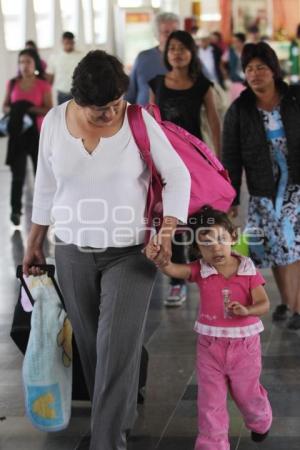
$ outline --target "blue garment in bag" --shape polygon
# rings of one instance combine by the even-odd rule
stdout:
[[[36,277],[31,276],[25,281],[34,300],[34,304],[31,319],[31,330],[27,348],[24,359],[22,372],[24,388],[26,413],[33,425],[43,431],[58,431],[67,427],[70,419],[71,411],[72,387],[72,328],[52,280],[46,274]]]

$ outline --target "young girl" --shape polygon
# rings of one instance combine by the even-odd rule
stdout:
[[[198,433],[195,450],[229,450],[228,432],[229,420],[227,409],[227,386],[244,418],[247,428],[251,430],[252,440],[259,442],[266,438],[272,422],[272,412],[266,391],[260,383],[261,364],[260,333],[264,329],[259,317],[269,311],[269,300],[263,286],[264,280],[250,259],[231,252],[231,247],[236,237],[234,228],[225,213],[205,206],[194,216],[192,227],[194,246],[201,255],[199,259],[189,264],[176,264],[172,263],[159,267],[167,275],[195,282],[199,285],[201,301],[195,329],[199,334],[197,346],[198,414]],[[155,262],[160,246],[153,239],[145,249],[147,257]]]

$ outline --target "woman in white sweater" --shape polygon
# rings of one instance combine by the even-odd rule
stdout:
[[[135,416],[140,356],[145,320],[157,268],[142,253],[146,227],[144,218],[149,180],[149,172],[134,141],[127,118],[127,102],[122,98],[128,87],[128,79],[120,62],[114,57],[102,51],[97,50],[88,53],[77,66],[73,74],[72,100],[54,108],[47,114],[42,127],[33,205],[32,226],[23,263],[24,273],[39,274],[39,269],[33,265],[45,262],[42,247],[49,225],[53,224],[56,243],[55,253],[58,277],[77,342],[87,384],[92,401],[91,442],[78,447],[94,450],[126,450],[126,436],[133,425]],[[161,248],[159,259],[161,263],[169,263],[171,256],[171,236],[179,221],[186,222],[190,192],[190,177],[186,168],[155,121],[147,112],[142,112],[150,140],[152,158],[164,182],[163,201],[163,222],[160,230]]]

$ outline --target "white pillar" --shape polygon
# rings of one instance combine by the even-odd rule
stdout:
[[[192,2],[191,0],[187,1],[183,0],[180,0],[179,3],[179,11],[178,11],[180,18],[181,27],[183,28],[184,26],[184,19],[192,16]]]
[[[83,19],[84,13],[81,0],[76,0],[76,6],[77,26],[77,30],[76,41],[80,44],[77,46],[81,49],[79,50],[85,51],[86,47],[85,42],[84,25],[84,21]]]
[[[0,1],[0,59],[2,63],[2,69],[0,72],[0,77],[1,101],[2,101],[4,94],[5,89],[5,85],[9,77],[7,54],[7,52],[5,43],[4,28],[4,18],[1,3]]]
[[[115,55],[116,53],[116,49],[115,28],[115,9],[117,2],[116,0],[108,0],[107,22],[107,39],[106,50],[107,52]]]
[[[92,41],[89,45],[92,50],[94,47],[94,39],[95,33],[94,16],[94,10],[92,0],[89,0],[90,10],[91,11],[90,18],[90,25],[91,29]]]
[[[56,50],[60,50],[61,48],[61,39],[63,30],[62,29],[62,19],[61,14],[60,1],[58,0],[54,0],[53,22],[54,30],[54,49]]]
[[[25,17],[25,41],[30,40],[34,40],[37,44],[36,20],[33,1],[34,0],[26,0]],[[25,46],[25,42],[24,43],[24,48]]]

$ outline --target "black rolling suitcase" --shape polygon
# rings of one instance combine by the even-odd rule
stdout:
[[[12,325],[10,335],[13,341],[23,354],[25,354],[29,338],[30,330],[31,313],[25,312],[21,304],[20,298],[21,296],[21,288],[20,290],[19,298],[15,307]],[[73,339],[72,343],[73,351],[73,377],[72,400],[89,400],[89,396],[85,381],[82,367],[76,342],[73,333]],[[148,352],[143,345],[142,352],[139,379],[139,385],[137,402],[140,404],[144,404],[145,394],[145,389],[147,377],[148,359]],[[51,279],[60,298],[63,305],[64,306],[63,298],[54,276],[55,272],[55,265],[39,265],[45,271]],[[32,304],[35,303],[33,299],[23,277],[22,266],[18,266],[16,275],[24,288]]]

